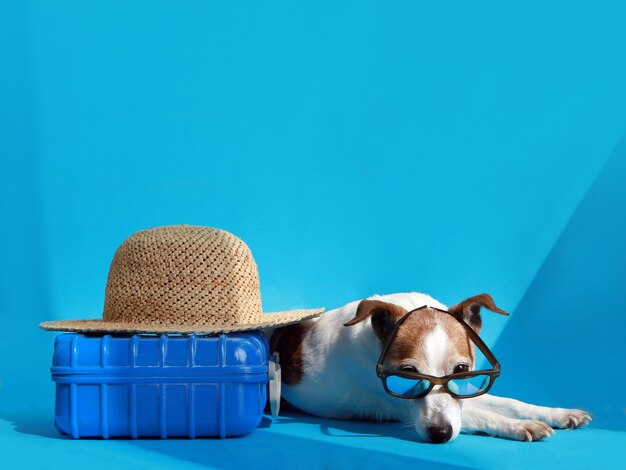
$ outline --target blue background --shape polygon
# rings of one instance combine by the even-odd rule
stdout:
[[[300,466],[412,463],[499,468],[559,462],[570,466],[625,465],[626,423],[623,292],[626,275],[626,78],[624,8],[619,2],[480,2],[448,2],[436,5],[413,2],[118,2],[31,1],[0,3],[0,341],[0,462],[27,461],[31,467],[52,468],[103,460],[121,465],[146,466],[249,464],[251,454],[276,459],[279,466],[313,453]],[[486,316],[484,337],[494,348],[505,369],[493,392],[544,404],[587,408],[595,415],[591,429],[559,433],[546,443],[528,445],[468,435],[441,447],[415,443],[402,426],[320,420],[292,414],[248,437],[233,441],[65,441],[52,428],[53,389],[48,373],[54,335],[35,327],[42,320],[99,317],[108,265],[117,246],[133,231],[175,222],[208,225],[233,231],[250,245],[259,264],[265,311],[339,305],[375,293],[420,290],[449,304],[488,291],[512,317]]]

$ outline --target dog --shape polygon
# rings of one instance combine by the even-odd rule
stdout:
[[[417,399],[397,398],[386,393],[376,373],[376,365],[384,343],[394,329],[396,322],[408,312],[423,306],[430,307],[406,318],[390,347],[388,357],[395,368],[438,377],[470,370],[475,367],[474,345],[470,342],[465,328],[455,317],[464,321],[478,334],[482,328],[481,309],[507,314],[496,306],[491,296],[486,293],[471,297],[449,308],[425,293],[410,292],[385,295],[375,295],[364,300],[352,302],[312,320],[276,329],[271,334],[271,350],[279,354],[282,376],[282,394],[287,402],[300,410],[319,417],[341,419],[362,419],[406,422],[414,429],[421,441],[443,443],[457,438],[459,433],[480,434],[521,441],[537,441],[550,437],[556,429],[579,428],[591,422],[590,414],[581,410],[536,406],[512,399],[486,394],[472,398],[456,399],[444,390],[442,385],[435,386],[425,397]],[[450,315],[434,309],[447,310]]]

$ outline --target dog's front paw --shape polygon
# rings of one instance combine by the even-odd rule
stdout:
[[[540,421],[528,420],[516,420],[508,431],[503,437],[514,440],[525,441],[529,442],[542,440],[548,438],[556,432],[548,425]]]
[[[591,415],[584,411],[576,409],[568,409],[559,408],[551,410],[551,413],[542,420],[554,428],[559,429],[577,429],[589,424],[592,420]]]

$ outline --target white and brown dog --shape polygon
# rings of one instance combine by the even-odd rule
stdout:
[[[406,313],[424,305],[448,311],[468,324],[478,333],[482,325],[480,311],[482,307],[504,314],[487,294],[477,295],[449,308],[427,295],[413,292],[371,297],[365,300],[352,302],[312,320],[278,329],[273,332],[271,342],[272,350],[280,354],[284,398],[292,405],[308,413],[325,418],[400,421],[410,424],[422,440],[437,443],[455,439],[459,433],[479,433],[521,441],[536,441],[552,436],[554,428],[579,428],[591,421],[590,415],[582,410],[543,407],[486,394],[474,398],[455,399],[438,385],[424,398],[409,400],[396,398],[386,393],[375,370],[382,346],[398,320]],[[463,326],[451,316],[427,308],[419,314],[410,316],[399,330],[388,354],[394,367],[403,370],[416,371],[433,376],[442,376],[473,369],[475,360],[474,348]]]

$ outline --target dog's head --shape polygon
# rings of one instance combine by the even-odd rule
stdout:
[[[473,370],[475,366],[475,348],[465,329],[454,317],[462,319],[479,334],[482,326],[481,308],[486,308],[497,313],[508,314],[496,306],[489,294],[482,294],[465,300],[447,309],[453,316],[432,309],[425,309],[410,316],[400,328],[389,350],[385,366],[393,369],[417,372],[437,377]],[[453,398],[440,386],[436,386],[423,398],[411,400],[411,423],[422,440],[438,443],[446,442],[457,437],[461,428],[462,399]],[[397,321],[408,312],[400,306],[377,300],[363,300],[359,305],[354,319],[344,325],[349,326],[366,320],[370,321],[374,332],[383,345],[395,327]]]

